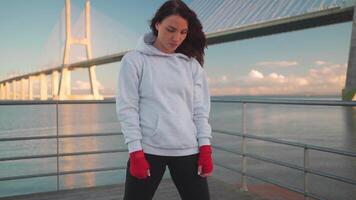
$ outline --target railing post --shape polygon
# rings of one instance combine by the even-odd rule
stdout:
[[[57,161],[56,160],[57,168],[57,191],[59,191],[59,185],[60,187],[59,180],[59,131],[58,120],[59,122],[58,113],[58,101],[57,99],[56,106],[56,135],[57,133],[56,140],[56,147],[57,147],[56,151],[57,155],[56,157]]]
[[[309,189],[308,191],[309,185],[308,177],[309,161],[309,150],[306,145],[305,147],[304,145],[304,167],[303,165],[304,173],[304,199],[309,199],[308,195]]]
[[[246,158],[247,159],[245,155],[246,151],[246,138],[245,136],[247,132],[246,129],[246,107],[247,107],[246,103],[243,103],[242,115],[243,119],[242,121],[243,133],[241,149],[242,155],[242,169],[241,182],[242,186],[241,190],[244,191],[248,191],[247,185],[246,168],[247,162]]]

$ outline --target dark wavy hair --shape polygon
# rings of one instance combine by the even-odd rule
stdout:
[[[188,21],[188,31],[187,36],[180,46],[176,50],[177,53],[181,53],[189,57],[194,57],[203,67],[204,59],[204,50],[207,46],[206,43],[206,39],[201,23],[197,17],[196,13],[189,8],[183,1],[179,0],[170,0],[166,2],[159,8],[150,22],[150,27],[154,35],[157,36],[158,32],[155,27],[155,24],[161,22],[167,17],[173,15],[178,15]]]

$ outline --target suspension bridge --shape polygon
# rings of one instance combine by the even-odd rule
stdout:
[[[309,1],[291,0],[287,1],[279,0],[258,0],[254,1],[232,0],[215,1],[211,0],[204,1],[198,0],[194,0],[190,5],[197,13],[203,25],[208,41],[208,45],[211,45],[269,35],[345,22],[349,21],[353,21],[348,64],[345,86],[342,92],[342,96],[344,100],[350,100],[355,99],[356,89],[356,34],[355,1],[351,0],[317,0]],[[104,98],[100,93],[97,85],[96,68],[99,65],[120,61],[127,51],[122,51],[109,55],[93,58],[92,53],[93,46],[91,40],[91,27],[90,2],[86,0],[85,7],[85,27],[84,25],[85,32],[84,37],[80,38],[73,37],[71,30],[71,11],[70,0],[66,0],[65,13],[65,43],[62,54],[62,61],[60,65],[50,67],[46,69],[7,78],[0,81],[0,100],[34,100],[34,81],[38,79],[40,84],[39,91],[39,100],[46,100],[50,99],[57,100],[100,100]],[[78,69],[87,69],[89,73],[90,90],[89,94],[81,95],[73,95],[71,85],[71,72]],[[69,57],[71,53],[71,49],[73,45],[82,45],[86,50],[86,59],[79,62],[70,62]],[[51,93],[48,92],[48,77],[51,77]]]

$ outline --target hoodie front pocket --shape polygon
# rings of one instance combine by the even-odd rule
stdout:
[[[157,127],[154,135],[148,138],[148,144],[153,146],[170,149],[177,149],[193,147],[197,146],[196,128],[191,118],[185,116],[177,115],[159,115],[158,118]]]

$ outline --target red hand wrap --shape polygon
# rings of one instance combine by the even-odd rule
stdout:
[[[212,150],[210,145],[204,145],[199,148],[200,154],[199,152],[198,166],[202,166],[202,173],[204,174],[211,173],[213,170]]]
[[[130,174],[135,177],[140,179],[144,179],[147,178],[148,174],[149,164],[145,158],[144,153],[142,150],[138,150],[140,151],[137,151],[130,153]]]

